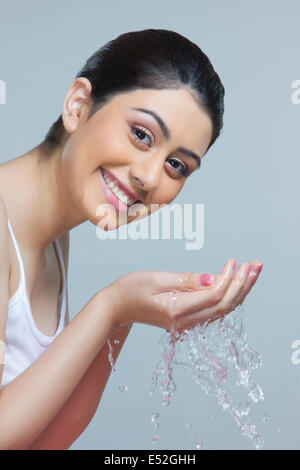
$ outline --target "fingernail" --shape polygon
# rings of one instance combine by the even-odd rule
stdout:
[[[199,277],[200,284],[203,286],[209,286],[211,283],[211,278],[210,274],[208,274],[204,273],[206,274],[201,274]]]
[[[235,270],[236,266],[236,262],[235,258],[233,263],[232,267],[233,265],[233,270]]]

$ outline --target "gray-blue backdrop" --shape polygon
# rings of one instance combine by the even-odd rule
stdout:
[[[292,83],[300,78],[299,50],[300,4],[297,0],[247,0],[132,1],[70,0],[32,1],[0,0],[0,79],[6,83],[6,105],[0,105],[1,135],[1,161],[7,161],[24,153],[39,143],[50,125],[59,115],[66,92],[83,63],[96,49],[123,32],[148,28],[162,28],[175,30],[197,43],[210,58],[226,88],[224,128],[222,135],[206,156],[200,172],[192,176],[174,203],[203,203],[205,207],[205,242],[200,251],[187,251],[182,240],[99,240],[91,223],[87,222],[71,231],[69,278],[70,316],[71,320],[95,292],[126,272],[142,269],[203,272],[218,272],[229,257],[236,257],[238,264],[258,256],[264,263],[262,274],[244,305],[248,343],[260,352],[263,360],[262,368],[254,372],[254,378],[264,391],[266,400],[251,407],[251,421],[257,424],[265,439],[265,449],[299,449],[299,418],[300,366],[292,362],[292,342],[300,338],[300,326],[298,302],[300,225],[299,220],[299,135],[300,105],[292,100]],[[194,449],[189,433],[194,430],[206,445],[214,445],[218,449],[253,449],[252,444],[242,436],[232,417],[203,392],[184,371],[174,372],[178,388],[169,409],[161,407],[161,395],[150,397],[148,393],[152,373],[160,355],[158,341],[164,330],[137,323],[133,328],[125,344],[93,420],[71,449]],[[152,411],[161,413],[160,442],[152,445],[153,430],[150,419]],[[190,432],[183,425],[187,419],[193,423]],[[261,418],[266,412],[271,417],[266,423]],[[128,390],[122,393],[117,388],[127,384]],[[240,398],[247,398],[240,389]]]

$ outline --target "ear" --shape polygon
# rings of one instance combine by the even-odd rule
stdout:
[[[85,115],[87,111],[87,106],[92,89],[92,86],[89,80],[83,77],[79,77],[72,83],[66,95],[63,105],[62,114],[62,118],[64,126],[67,132],[71,134],[78,128],[80,122],[85,119]]]

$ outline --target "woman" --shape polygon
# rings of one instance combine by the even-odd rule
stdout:
[[[192,173],[200,166],[201,160],[220,134],[223,125],[224,89],[208,58],[197,45],[173,31],[149,29],[121,35],[105,45],[89,58],[67,92],[60,117],[52,126],[41,144],[24,154],[0,166],[1,260],[1,310],[0,337],[2,348],[0,407],[0,449],[67,449],[85,429],[97,409],[111,370],[108,358],[108,338],[114,346],[112,358],[115,362],[134,321],[180,332],[228,313],[241,304],[256,280],[263,264],[258,260],[242,264],[236,272],[234,258],[228,261],[219,275],[182,272],[146,271],[128,273],[96,293],[70,323],[68,318],[67,299],[67,273],[69,242],[69,230],[87,220],[106,230],[119,227],[127,216],[126,223],[148,215],[154,204],[158,207],[174,200]],[[104,206],[108,211],[105,216],[99,214]]]

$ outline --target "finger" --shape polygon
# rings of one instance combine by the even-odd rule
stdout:
[[[212,315],[211,319],[206,317],[199,322],[203,325],[207,321],[207,325],[219,319],[223,321],[224,316],[241,304],[246,296],[250,291],[254,285],[263,267],[263,263],[257,259],[255,259],[250,262],[250,270],[249,274],[239,295],[235,299],[231,299],[231,306],[227,310],[222,308],[218,304],[216,311],[211,310],[206,312],[207,315]],[[202,311],[203,314],[206,313]]]
[[[222,271],[222,274],[217,276],[217,279],[212,287],[208,289],[189,292],[180,292],[173,294],[171,298],[173,301],[169,307],[170,314],[174,318],[179,318],[188,314],[211,306],[219,302],[224,295],[230,284],[234,276],[235,260],[232,259],[227,262]]]
[[[250,270],[248,277],[240,294],[234,301],[234,305],[232,307],[231,311],[233,310],[242,304],[245,298],[249,293],[254,285],[263,267],[263,263],[259,260],[255,259],[250,262],[251,267]],[[221,322],[222,322],[226,313],[223,313],[210,320],[207,321],[207,325],[213,322],[218,318],[219,318]]]
[[[217,278],[217,275],[206,273],[177,272],[156,271],[154,277],[155,293],[159,293],[171,291],[177,291],[186,292],[193,291],[209,287],[213,285]],[[229,262],[233,262],[233,260],[228,260],[223,267],[222,272],[225,270]]]
[[[250,271],[247,279],[242,290],[238,296],[233,300],[233,304],[234,308],[242,304],[245,299],[245,298],[249,293],[254,285],[262,269],[263,265],[263,263],[258,260],[253,260],[250,264]]]
[[[178,327],[180,328],[193,327],[198,324],[203,325],[207,321],[212,319],[214,320],[221,316],[226,314],[233,309],[232,304],[233,301],[242,290],[245,283],[248,277],[250,267],[250,263],[242,263],[232,279],[232,281],[222,297],[215,305],[204,308],[198,309],[198,311],[189,314],[184,317],[179,317],[176,324],[176,328]]]
[[[248,282],[249,275],[251,267],[250,263],[242,263],[238,270],[234,279],[226,293],[221,301],[216,308],[220,309],[219,313],[222,315],[227,313],[233,310],[236,306],[236,299],[238,299]]]

